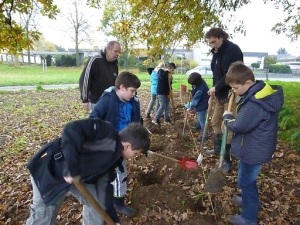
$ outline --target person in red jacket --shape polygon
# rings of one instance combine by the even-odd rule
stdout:
[[[81,98],[83,106],[87,111],[91,111],[97,102],[99,98],[106,89],[115,84],[116,77],[118,76],[118,58],[121,52],[121,46],[119,42],[115,41],[111,41],[106,44],[105,50],[100,52],[100,55],[97,55],[90,58],[88,62],[85,66],[80,76],[79,83]]]
[[[30,207],[30,215],[25,225],[47,224],[54,225],[58,211],[68,191],[83,204],[83,224],[89,225],[105,225],[104,220],[100,217],[98,213],[83,197],[73,184],[74,177],[80,177],[82,182],[96,200],[116,224],[121,224],[113,204],[113,189],[111,182],[116,178],[115,167],[121,169],[123,158],[126,159],[132,158],[141,153],[146,153],[150,146],[150,140],[148,130],[139,123],[131,123],[119,133],[109,122],[96,118],[91,119],[85,119],[69,122],[63,130],[61,137],[50,142],[40,149],[30,160],[27,166],[30,172],[33,191],[33,201]]]

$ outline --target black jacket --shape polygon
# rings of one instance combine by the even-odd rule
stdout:
[[[219,101],[223,101],[228,99],[229,90],[231,89],[229,85],[225,83],[225,78],[230,65],[234,62],[239,61],[243,61],[243,54],[239,46],[227,40],[224,40],[223,43],[220,48],[219,48],[217,53],[216,54],[212,48],[211,52],[213,53],[213,56],[211,64],[211,68],[213,72],[213,86],[215,87],[216,93],[215,91],[216,96]]]
[[[158,78],[157,85],[157,95],[169,95],[170,89],[169,78],[169,72],[165,70],[161,69],[159,69],[157,73]]]
[[[111,62],[107,62],[105,53],[101,52],[100,55],[95,56],[91,57],[86,65],[83,70],[80,77],[79,82],[79,86],[81,95],[81,99],[83,103],[91,102],[92,103],[96,103],[104,91],[106,89],[110,87],[115,85],[115,81],[118,74],[118,66],[117,61]]]
[[[54,197],[61,193],[68,191],[69,183],[65,182],[63,176],[69,175],[73,177],[79,175],[82,182],[89,183],[93,183],[99,178],[108,173],[114,173],[115,168],[120,165],[121,159],[122,144],[119,138],[118,133],[112,125],[108,122],[96,118],[94,119],[84,119],[68,123],[64,129],[61,137],[47,144],[37,153],[31,158],[27,166],[40,192],[45,204],[49,203]]]

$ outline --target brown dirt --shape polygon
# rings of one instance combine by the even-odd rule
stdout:
[[[236,168],[237,162],[234,162],[235,167],[233,171],[227,174],[226,185],[221,193],[213,194],[208,194],[204,189],[209,169],[216,166],[218,158],[214,157],[205,157],[200,167],[197,171],[182,170],[176,162],[154,155],[142,156],[130,161],[128,166],[129,174],[128,181],[129,189],[126,202],[139,210],[138,215],[132,219],[121,216],[124,225],[198,225],[228,224],[226,219],[228,215],[239,213],[239,209],[231,204],[230,200],[233,195],[239,193],[236,182],[237,172]],[[0,94],[1,119],[3,126],[0,138],[1,147],[0,160],[0,182],[1,186],[0,201],[0,224],[24,224],[29,212],[28,208],[31,202],[31,187],[28,172],[25,167],[27,160],[41,145],[59,134],[64,123],[70,120],[85,117],[78,100],[78,90],[63,90],[59,91],[42,91],[43,95],[48,97],[41,97],[41,92],[28,92]],[[260,188],[261,206],[259,218],[259,224],[263,225],[276,224],[299,224],[300,218],[300,176],[299,155],[286,144],[279,140],[276,153],[272,162],[264,166],[258,182]],[[150,150],[181,160],[184,156],[195,160],[199,154],[199,143],[195,141],[200,134],[191,128],[195,118],[190,118],[183,134],[184,120],[184,110],[178,93],[175,93],[176,119],[172,125],[161,124],[160,126],[152,124],[150,119],[145,119],[144,124],[151,132],[152,145]],[[81,205],[71,196],[66,199],[59,213],[57,224],[81,224]],[[149,98],[149,93],[142,89],[139,93],[143,115]],[[205,144],[205,150],[213,147],[210,138]],[[16,150],[16,143],[22,146],[21,150]],[[182,96],[184,102],[187,96]],[[26,113],[21,110],[26,107]],[[19,138],[24,136],[24,140]]]

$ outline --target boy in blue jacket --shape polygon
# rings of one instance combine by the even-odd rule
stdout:
[[[198,123],[200,124],[201,133],[203,134],[205,124],[205,120],[207,112],[208,106],[208,101],[209,97],[208,92],[209,89],[207,84],[200,74],[196,72],[189,74],[188,81],[188,83],[192,85],[192,89],[191,96],[192,94],[192,99],[191,103],[188,105],[187,111],[191,113],[196,112],[197,114]],[[200,136],[199,141],[201,141],[201,137]]]
[[[154,105],[154,115],[158,109],[159,105],[157,98],[157,93],[158,75],[158,70],[159,70],[165,67],[165,64],[163,63],[159,63],[157,67],[152,70],[150,74],[151,92],[151,99],[148,105],[146,112],[146,118],[151,118],[150,115],[152,110]]]
[[[161,123],[160,122],[159,120],[163,115],[164,119],[164,123],[171,124],[171,121],[169,115],[169,108],[170,96],[172,93],[172,74],[176,68],[176,65],[172,62],[171,62],[166,65],[166,68],[162,68],[158,70],[157,96],[159,103],[159,107],[156,112],[154,117],[153,118],[152,123],[157,124]]]
[[[139,88],[141,83],[137,76],[129,72],[124,72],[120,73],[116,80],[115,85],[105,90],[104,92],[96,104],[90,115],[90,118],[98,117],[104,120],[108,121],[119,131],[123,130],[126,126],[132,122],[141,122],[140,105],[139,101],[135,93],[138,88]],[[123,163],[124,170],[122,171],[117,168],[117,178],[113,181],[114,191],[114,206],[118,213],[131,217],[133,217],[137,214],[137,210],[126,206],[124,201],[127,190],[127,177],[126,160],[123,160],[122,165]]]
[[[102,207],[116,224],[121,224],[113,205],[112,195],[113,189],[111,182],[115,177],[115,167],[121,167],[121,160],[132,158],[141,153],[146,153],[150,145],[149,133],[145,127],[138,123],[132,123],[120,132],[117,132],[113,126],[108,122],[96,118],[94,119],[85,119],[69,122],[63,130],[61,137],[56,139],[42,147],[31,159],[27,166],[30,171],[33,190],[33,201],[30,207],[30,215],[25,225],[47,224],[51,225],[55,224],[56,217],[60,207],[68,191],[83,204],[83,224],[88,225],[102,225],[106,224],[95,209],[88,203],[72,183],[75,177],[79,176],[82,182],[86,187],[95,199]]]
[[[246,66],[241,62],[235,62],[230,66],[225,79],[225,82],[230,85],[235,92],[241,97],[237,106],[237,114],[236,118],[231,114],[225,111],[223,115],[223,120],[228,129],[234,133],[232,140],[231,147],[232,155],[239,160],[238,173],[238,186],[241,191],[241,197],[235,195],[232,200],[235,204],[242,207],[241,215],[229,216],[229,222],[233,224],[242,225],[254,225],[258,224],[259,198],[257,183],[257,178],[260,172],[262,164],[270,162],[276,149],[278,125],[278,113],[282,107],[284,101],[283,90],[281,86],[275,86],[267,84],[262,81],[256,81],[252,70]]]

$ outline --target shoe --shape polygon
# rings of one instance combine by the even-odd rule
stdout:
[[[220,153],[222,141],[222,134],[214,134],[214,149],[208,150],[205,151],[205,154],[208,155],[214,155],[218,156]]]
[[[229,172],[233,169],[232,161],[228,161],[225,159],[221,167],[221,170],[223,174],[225,174]]]
[[[239,207],[242,207],[242,198],[240,196],[234,195],[231,200],[231,202],[235,205]]]
[[[257,221],[253,221],[245,219],[240,215],[235,215],[233,216],[229,216],[228,219],[229,223],[230,223],[234,225],[257,225]]]
[[[147,119],[151,118],[149,113],[147,113],[146,116]]]
[[[169,124],[171,124],[171,120],[168,118],[164,120],[164,123]]]
[[[114,207],[117,212],[118,213],[129,217],[133,217],[137,215],[137,210],[129,207],[125,205],[124,198],[124,197],[119,198],[115,197],[114,198],[113,203],[114,201]]]
[[[120,207],[116,207],[115,205],[115,209],[118,214],[121,214],[127,216],[131,218],[136,216],[137,214],[137,210],[130,207],[128,207],[124,205],[125,206]]]
[[[159,125],[160,123],[158,119],[153,119],[151,122],[154,124]]]

